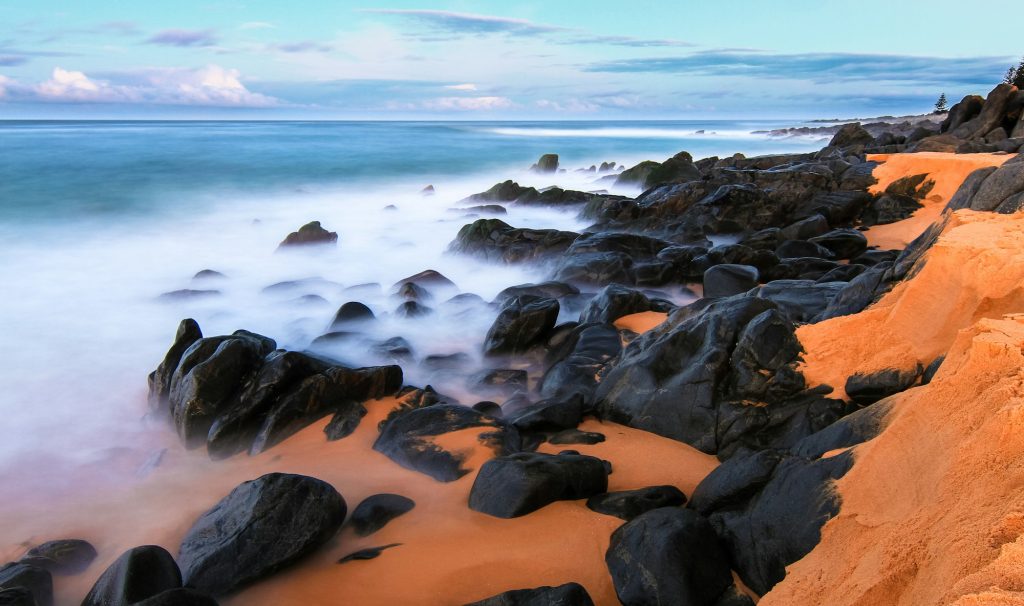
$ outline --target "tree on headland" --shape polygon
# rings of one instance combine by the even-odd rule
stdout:
[[[935,113],[943,113],[948,111],[947,100],[945,93],[943,91],[940,95],[934,106],[935,106]]]
[[[1011,84],[1021,89],[1024,89],[1024,57],[1016,67],[1011,66],[1007,71],[1004,77],[1004,83]]]

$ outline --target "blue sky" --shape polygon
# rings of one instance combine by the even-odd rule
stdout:
[[[968,5],[952,1],[731,0],[727,2],[690,1],[592,0],[405,2],[183,0],[155,2],[9,0],[0,3],[0,118],[155,118],[584,119],[798,118],[866,116],[927,111],[941,91],[953,101],[969,93],[987,93],[1024,51],[1018,23],[1019,1],[987,0]]]

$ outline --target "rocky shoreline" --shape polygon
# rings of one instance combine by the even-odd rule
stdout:
[[[275,454],[301,443],[307,458],[335,443],[415,480],[374,480],[388,490],[368,494],[303,473],[267,472],[199,501],[213,505],[175,531],[176,544],[144,545],[114,554],[76,538],[40,544],[0,570],[0,603],[48,605],[55,587],[100,560],[111,564],[96,579],[82,604],[206,605],[222,600],[256,604],[251,592],[315,559],[324,572],[359,566],[358,560],[418,559],[414,525],[438,523],[427,515],[433,490],[461,508],[478,530],[534,520],[548,532],[596,537],[604,564],[576,579],[560,567],[561,583],[508,585],[488,598],[479,579],[462,579],[448,595],[422,595],[417,603],[536,606],[613,603],[742,606],[770,593],[822,540],[822,528],[845,507],[835,485],[859,464],[854,448],[883,434],[898,395],[929,385],[944,366],[945,349],[926,360],[853,368],[835,384],[821,383],[808,369],[818,353],[802,330],[855,317],[904,289],[921,271],[940,238],[971,212],[1011,215],[1024,207],[1024,162],[1016,154],[1024,142],[1024,92],[1003,84],[984,99],[968,96],[938,124],[843,125],[823,150],[809,154],[693,159],[686,152],[617,172],[613,180],[643,188],[640,196],[525,187],[508,180],[459,204],[478,218],[461,229],[448,250],[499,264],[533,264],[548,272],[544,282],[512,285],[488,302],[430,268],[393,284],[394,310],[372,309],[354,297],[339,308],[329,328],[303,351],[280,350],[274,339],[245,330],[209,337],[193,319],[183,320],[164,359],[149,377],[150,416],[173,428],[184,449],[204,451],[214,466],[241,465],[246,455],[273,469]],[[378,341],[366,335],[382,312],[426,323],[439,309],[496,317],[478,343],[487,368],[475,368],[467,353],[421,357],[400,334]],[[880,182],[878,172],[892,153],[926,157],[995,153],[991,162],[950,184],[929,169]],[[592,224],[581,232],[517,227],[498,219],[513,204],[569,209]],[[685,447],[694,480],[644,484],[633,466],[654,464],[637,452],[666,452]],[[908,225],[917,212],[936,204],[941,216],[903,249],[880,248],[873,237],[880,226]],[[338,235],[314,221],[284,238],[281,248],[333,246]],[[358,342],[374,365],[353,368],[330,357],[324,345]],[[429,369],[436,384],[406,385],[409,368]],[[558,171],[558,157],[546,154],[533,170]],[[642,448],[615,450],[625,439]],[[272,600],[289,593],[277,585]],[[293,603],[315,603],[297,593]]]

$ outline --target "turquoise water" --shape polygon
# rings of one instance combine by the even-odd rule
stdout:
[[[775,140],[749,133],[785,125],[767,122],[458,122],[0,122],[0,333],[6,339],[0,373],[0,412],[7,438],[0,443],[0,465],[37,460],[41,448],[50,456],[80,462],[127,456],[145,461],[157,440],[144,422],[146,377],[163,356],[180,319],[193,316],[209,336],[244,328],[268,334],[286,348],[302,349],[325,330],[338,306],[354,297],[345,287],[378,282],[380,289],[357,295],[382,318],[373,338],[406,337],[420,356],[464,352],[478,359],[483,337],[496,312],[486,307],[469,314],[439,312],[427,322],[396,317],[392,283],[428,268],[440,270],[459,286],[488,300],[506,286],[544,279],[546,267],[497,267],[444,252],[461,226],[473,219],[452,211],[460,199],[507,178],[538,187],[554,184],[588,190],[609,188],[609,181],[574,171],[609,160],[628,165],[686,150],[697,156],[807,151],[824,145],[817,139]],[[295,254],[275,253],[281,238],[311,219],[340,234],[337,247]],[[557,209],[510,207],[506,221],[514,226],[583,229],[574,213]],[[525,170],[543,153],[559,153],[567,172],[538,176]],[[218,295],[196,300],[160,301],[160,293],[185,288],[217,289]],[[327,352],[353,365],[370,364],[364,345]],[[276,282],[320,278],[291,291],[268,293],[263,288]],[[225,273],[227,280],[198,284],[191,276],[207,267]],[[406,369],[407,381],[421,384],[439,379],[412,365]],[[431,183],[437,195],[423,198],[418,191]],[[325,301],[313,306],[302,295],[318,295]],[[156,435],[174,439],[163,426]]]

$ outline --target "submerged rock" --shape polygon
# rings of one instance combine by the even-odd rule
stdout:
[[[470,491],[469,506],[473,510],[502,518],[520,517],[558,500],[571,500],[589,497],[606,491],[608,471],[605,462],[597,458],[568,452],[555,455],[536,453],[517,453],[489,460],[482,466]]]
[[[327,230],[322,227],[319,221],[313,221],[301,227],[296,231],[289,234],[279,245],[279,250],[283,248],[310,245],[336,244],[338,238],[338,234]]]
[[[357,535],[365,537],[379,530],[392,520],[412,510],[416,506],[413,500],[397,494],[382,493],[373,495],[365,499],[355,508],[349,521]]]
[[[521,295],[507,302],[486,335],[484,347],[484,354],[489,356],[504,355],[520,355],[525,353],[532,347],[540,343],[547,334],[555,325],[560,307],[557,300],[525,295]]]
[[[47,570],[54,574],[69,575],[77,574],[88,568],[98,555],[96,550],[88,541],[77,539],[63,539],[46,542],[32,548],[22,557],[21,561]]]
[[[345,518],[346,506],[344,499],[331,485],[315,478],[293,474],[271,473],[241,484],[226,497],[199,518],[182,540],[179,556],[185,584],[213,595],[224,595],[271,574],[314,551],[335,535]]]

